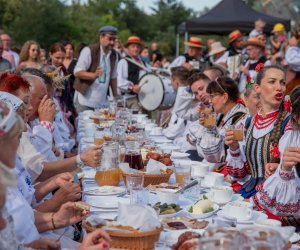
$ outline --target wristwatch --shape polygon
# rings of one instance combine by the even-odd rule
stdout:
[[[80,157],[80,155],[79,153],[76,157],[76,163],[79,168],[83,168],[85,165],[82,161]]]

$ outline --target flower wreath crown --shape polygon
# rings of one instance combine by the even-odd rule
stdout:
[[[247,81],[246,88],[248,88],[252,87],[255,83],[255,79],[254,79],[248,75],[247,78],[246,83]],[[264,68],[265,65],[262,63],[260,63],[256,65],[255,70],[258,74],[260,72],[262,68]]]

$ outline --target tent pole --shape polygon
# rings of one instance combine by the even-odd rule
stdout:
[[[178,32],[176,35],[176,57],[180,56],[179,55],[179,48],[180,44],[179,46],[180,40],[180,35]]]
[[[184,34],[185,38],[184,39],[186,44],[188,41],[188,32],[185,32],[185,36]],[[188,47],[189,46],[185,45],[185,53],[187,51]]]

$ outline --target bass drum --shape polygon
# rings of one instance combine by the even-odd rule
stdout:
[[[148,111],[153,111],[159,109],[161,110],[171,108],[175,102],[176,94],[172,86],[170,77],[148,73],[141,77],[139,81],[140,91],[138,95],[139,102],[144,109]]]

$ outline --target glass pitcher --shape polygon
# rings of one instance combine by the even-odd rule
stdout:
[[[118,143],[114,142],[106,142],[103,146],[103,150],[101,162],[100,166],[96,168],[95,182],[100,186],[108,185],[111,186],[117,186],[119,185],[120,177],[120,172],[118,166],[119,159],[119,155],[118,151],[119,147]]]
[[[135,169],[140,170],[144,168],[141,153],[141,146],[139,142],[137,141],[126,141],[125,144],[126,151],[125,154],[125,162],[127,162],[131,168]]]

